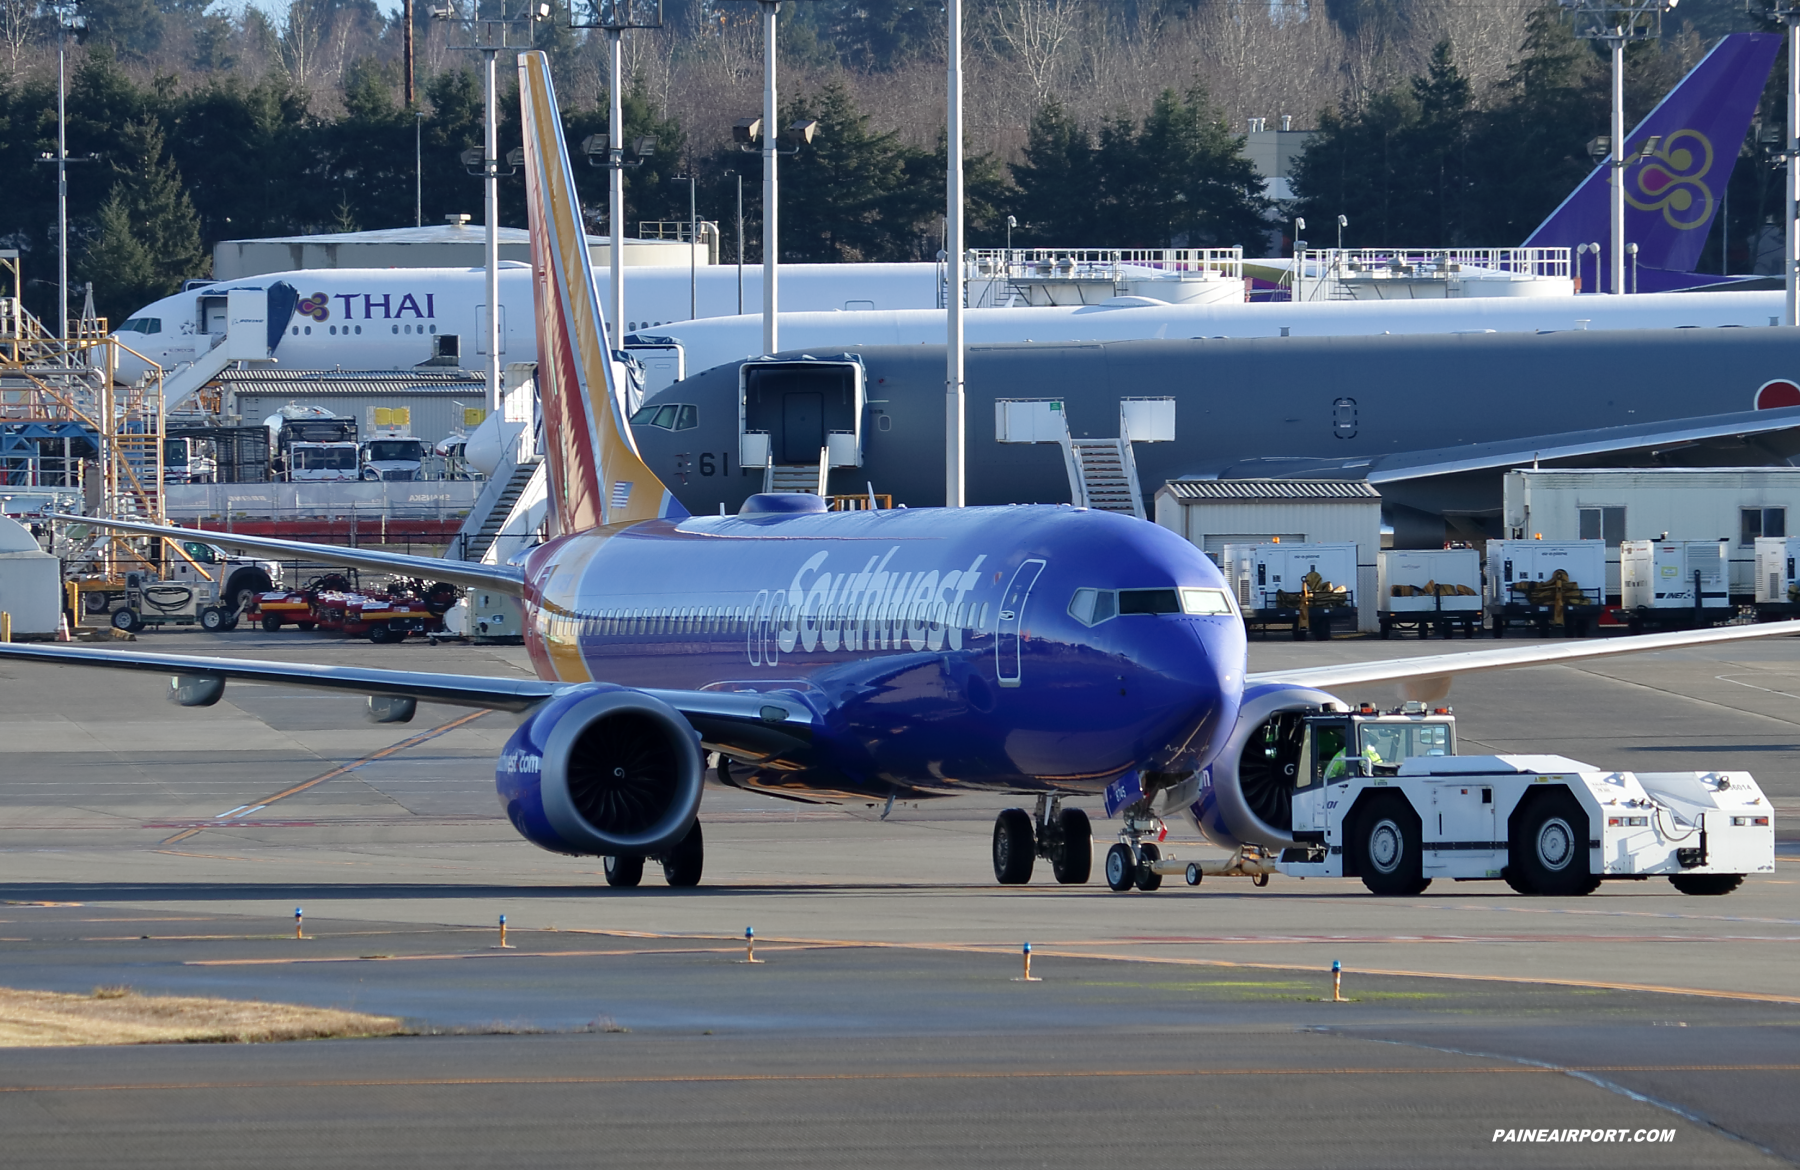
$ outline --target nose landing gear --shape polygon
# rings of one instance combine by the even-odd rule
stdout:
[[[1090,878],[1092,863],[1091,822],[1083,809],[1061,807],[1061,796],[1039,795],[1034,813],[1017,808],[1003,810],[996,819],[993,840],[993,861],[996,880],[1005,886],[1029,883],[1036,858],[1049,859],[1055,879],[1062,884],[1085,884]]]

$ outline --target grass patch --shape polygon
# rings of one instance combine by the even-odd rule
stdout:
[[[127,987],[108,985],[87,996],[0,988],[0,1047],[29,1047],[166,1043],[254,1043],[295,1040],[394,1035],[403,1029],[399,1018],[285,1004],[212,998],[139,995]]]

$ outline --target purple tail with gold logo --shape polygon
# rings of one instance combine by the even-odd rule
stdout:
[[[538,352],[537,385],[544,422],[551,512],[558,534],[664,517],[685,518],[688,514],[642,460],[630,430],[605,331],[547,57],[541,52],[526,52],[518,57],[531,255],[534,274]]]
[[[1638,246],[1639,291],[1650,292],[1705,283],[1681,276],[1695,271],[1729,177],[1783,38],[1777,34],[1736,33],[1725,36],[1625,139],[1626,158],[1639,154],[1652,135],[1661,139],[1649,156],[1625,167],[1625,240]],[[1575,247],[1597,243],[1601,249],[1597,271],[1590,255],[1576,258],[1584,271],[1583,291],[1624,292],[1606,287],[1610,266],[1609,164],[1603,162],[1524,242],[1524,247]]]

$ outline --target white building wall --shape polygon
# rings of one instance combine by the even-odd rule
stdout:
[[[1516,470],[1504,476],[1503,519],[1508,536],[1520,539],[1573,540],[1580,537],[1580,511],[1585,508],[1624,507],[1626,540],[1655,540],[1666,531],[1669,540],[1728,540],[1730,592],[1735,596],[1754,593],[1755,546],[1741,540],[1741,508],[1785,508],[1788,531],[1800,534],[1800,468],[1687,469],[1686,468],[1607,470]],[[1610,595],[1620,594],[1619,548],[1615,545],[1607,549],[1607,588]]]
[[[1157,492],[1155,503],[1155,522],[1178,533],[1218,561],[1223,544],[1259,544],[1279,536],[1284,543],[1356,543],[1358,570],[1355,585],[1359,611],[1358,630],[1373,631],[1378,623],[1374,600],[1377,594],[1377,559],[1381,546],[1380,499],[1326,500],[1181,500],[1165,487]]]

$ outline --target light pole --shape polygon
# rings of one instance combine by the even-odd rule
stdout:
[[[1007,262],[1009,266],[1011,262],[1012,240],[1012,234],[1017,225],[1017,221],[1014,215],[1009,214],[1006,219],[1007,237],[1006,236]]]
[[[1800,278],[1796,275],[1800,266],[1800,228],[1796,221],[1800,214],[1800,155],[1800,72],[1800,5],[1791,0],[1774,0],[1770,13],[1782,20],[1786,28],[1789,54],[1788,74],[1785,196],[1784,321],[1789,328],[1800,324]]]
[[[1298,302],[1303,299],[1302,288],[1302,273],[1306,243],[1299,237],[1306,227],[1305,219],[1297,216],[1294,220],[1294,237],[1293,241],[1294,255],[1294,269],[1291,282],[1293,301]]]
[[[776,353],[778,348],[778,153],[773,130],[777,117],[777,15],[780,7],[779,0],[759,0],[763,27],[765,65],[762,150],[763,164],[763,281],[764,353]]]
[[[744,240],[743,184],[741,172],[736,176],[736,216],[737,238],[736,250],[737,270],[738,314],[743,314]]]
[[[422,127],[425,116],[422,111],[415,111],[415,227],[422,227]]]
[[[68,341],[68,266],[67,165],[72,162],[96,161],[99,156],[92,154],[79,158],[70,158],[67,148],[66,123],[66,33],[85,29],[85,17],[74,10],[72,0],[62,0],[50,7],[57,21],[58,82],[57,99],[57,149],[54,155],[44,153],[37,161],[44,163],[54,163],[57,171],[58,239],[59,339]]]
[[[622,105],[623,84],[622,33],[628,29],[659,29],[663,24],[661,0],[587,0],[579,4],[571,3],[569,11],[571,28],[599,28],[606,34],[609,61],[608,134],[589,137],[583,144],[591,165],[609,168],[609,263],[611,344],[617,348],[626,332],[623,260],[625,214],[623,184],[624,171],[641,165],[643,159],[655,152],[656,138],[648,136],[639,137],[634,145],[638,160],[625,162]]]
[[[523,0],[520,15],[507,16],[507,0],[489,0],[490,15],[481,15],[481,0],[470,0],[470,15],[462,16],[461,0],[454,0],[431,11],[434,18],[464,25],[471,40],[455,49],[480,53],[483,58],[484,105],[484,142],[480,164],[484,184],[486,320],[484,324],[488,409],[497,412],[502,409],[500,373],[501,308],[498,291],[498,184],[500,162],[497,146],[497,56],[501,51],[531,47],[533,23],[551,15],[550,4],[541,0]],[[522,37],[515,35],[520,26],[524,31]]]
[[[950,284],[947,290],[946,401],[946,506],[954,509],[965,505],[965,440],[964,231],[962,133],[962,0],[946,0],[948,32],[947,49],[947,173],[946,274]]]
[[[686,181],[690,189],[690,213],[688,241],[690,256],[690,320],[698,319],[697,304],[697,252],[698,234],[696,177],[692,175],[678,175],[673,177],[675,181]]]
[[[1608,293],[1624,294],[1625,282],[1624,170],[1635,160],[1626,157],[1623,100],[1623,54],[1626,43],[1660,37],[1662,14],[1675,7],[1677,0],[1560,0],[1573,15],[1575,37],[1606,43],[1611,55],[1611,131],[1609,140],[1610,196],[1610,242],[1605,256],[1610,277]],[[1597,257],[1596,285],[1599,285]]]

